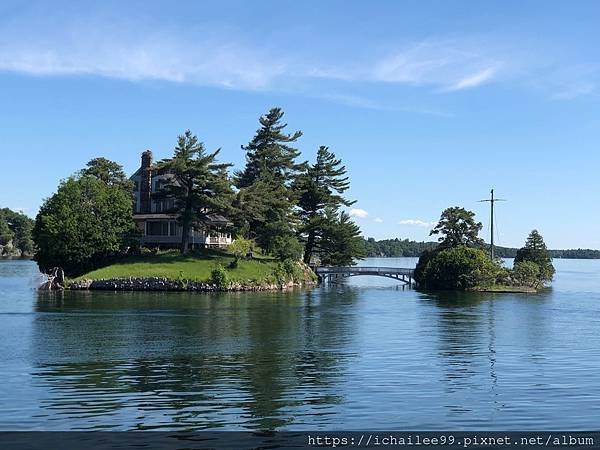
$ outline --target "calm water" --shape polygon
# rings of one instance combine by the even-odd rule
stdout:
[[[40,278],[33,262],[0,260],[0,430],[179,429],[552,429],[598,429],[600,412],[600,261],[556,260],[557,276],[552,290],[534,295],[445,294],[427,295],[398,287],[391,279],[356,277],[347,285],[287,293],[210,295],[177,293],[39,293],[34,289]],[[396,266],[415,265],[413,259],[368,260],[362,264]]]

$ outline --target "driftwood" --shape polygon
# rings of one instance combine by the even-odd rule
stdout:
[[[65,280],[64,273],[63,269],[59,267],[55,267],[49,271],[46,275],[48,280],[40,286],[39,290],[64,290]]]

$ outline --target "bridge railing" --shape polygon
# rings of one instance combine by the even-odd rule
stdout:
[[[316,274],[340,274],[349,273],[356,274],[360,273],[369,274],[395,274],[412,276],[414,272],[414,269],[391,267],[356,267],[352,266],[342,267],[316,267]]]

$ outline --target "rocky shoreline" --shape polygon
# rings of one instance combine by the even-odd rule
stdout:
[[[237,282],[230,283],[225,287],[206,282],[179,280],[175,280],[159,277],[149,277],[147,278],[107,279],[95,280],[85,280],[71,281],[66,283],[66,289],[71,290],[94,290],[117,291],[169,291],[192,292],[225,292],[248,291],[270,291],[287,290],[300,287],[305,287],[317,284],[311,281],[299,282],[290,281],[283,284],[250,282],[243,283]]]

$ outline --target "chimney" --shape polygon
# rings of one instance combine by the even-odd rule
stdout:
[[[152,188],[151,190],[152,176],[152,162],[153,156],[151,151],[149,150],[143,152],[141,158],[140,200],[140,213],[151,213],[151,196]]]

